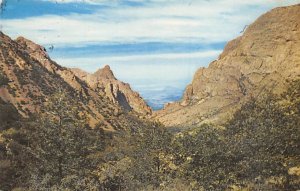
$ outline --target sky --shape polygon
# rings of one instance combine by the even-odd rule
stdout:
[[[0,0],[2,7],[0,17],[0,30],[13,38],[22,36],[44,46],[53,60],[59,64],[68,67],[75,67],[83,69],[89,72],[94,72],[105,65],[110,65],[117,78],[131,84],[132,88],[140,93],[153,108],[160,109],[164,103],[179,100],[187,84],[191,82],[194,72],[201,66],[206,67],[212,61],[217,58],[228,41],[241,35],[245,26],[251,24],[258,16],[275,7],[300,3],[300,0],[178,0]]]

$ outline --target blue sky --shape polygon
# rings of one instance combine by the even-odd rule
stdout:
[[[15,39],[18,36],[24,36],[48,48],[53,45],[55,48],[53,52],[49,52],[54,58],[83,57],[113,56],[134,55],[173,54],[202,52],[213,50],[222,50],[227,41],[239,35],[244,26],[254,21],[258,16],[274,7],[298,3],[299,0],[248,0],[243,1],[229,0],[5,0],[0,0],[7,3],[1,14],[0,29]]]
[[[232,0],[5,0],[0,0],[0,3],[5,3],[5,7],[1,10],[0,21],[0,29],[13,38],[23,36],[46,47],[50,56],[60,64],[69,67],[78,67],[91,72],[109,63],[118,78],[131,84],[134,89],[142,93],[146,99],[153,97],[154,90],[161,90],[160,94],[171,87],[182,92],[186,84],[190,82],[195,71],[201,66],[207,66],[209,62],[215,59],[228,41],[240,35],[245,25],[251,24],[258,16],[275,7],[300,3],[300,0],[246,0],[242,1]],[[171,97],[168,101],[174,101]],[[176,99],[181,96],[175,95]],[[53,50],[48,49],[53,46]]]

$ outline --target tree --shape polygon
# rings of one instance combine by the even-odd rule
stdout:
[[[22,171],[23,186],[35,190],[45,190],[50,188],[57,189],[86,190],[90,189],[95,190],[99,187],[99,183],[91,172],[100,160],[95,160],[92,155],[103,150],[105,146],[103,132],[96,129],[90,129],[86,122],[85,116],[77,109],[76,104],[72,103],[72,99],[69,98],[66,93],[60,91],[50,98],[47,105],[42,113],[24,126],[18,133],[23,136],[13,137],[9,137],[12,141],[10,142],[9,147],[13,160],[17,163],[23,163],[19,167]]]
[[[132,170],[133,176],[137,178],[139,182],[157,187],[163,182],[165,181],[168,175],[172,169],[169,168],[169,162],[167,159],[170,152],[170,146],[172,137],[170,133],[164,128],[156,125],[150,125],[148,128],[139,129],[139,132],[133,137],[135,146],[135,151],[132,156],[134,161],[135,166]]]
[[[4,85],[7,85],[9,81],[7,77],[0,71],[0,87]]]
[[[232,120],[228,122],[226,133],[228,149],[234,154],[236,166],[235,171],[239,180],[253,183],[257,186],[262,185],[266,187],[262,189],[282,189],[291,190],[300,189],[296,185],[295,181],[293,181],[294,177],[288,174],[289,168],[295,167],[300,165],[300,144],[300,115],[299,111],[300,105],[299,97],[300,93],[300,80],[293,81],[285,93],[280,96],[272,95],[268,95],[251,100],[247,103],[237,112]],[[271,180],[272,184],[265,184]],[[271,179],[277,179],[276,181]]]
[[[172,173],[172,167],[170,167],[171,162],[168,157],[169,157],[171,153],[170,145],[172,136],[166,129],[154,123],[149,123],[141,128],[129,132],[123,132],[115,135],[112,148],[107,148],[107,154],[103,157],[106,162],[100,165],[95,172],[99,178],[103,186],[103,189],[110,190],[144,190],[150,187],[154,189],[159,187],[167,181]]]

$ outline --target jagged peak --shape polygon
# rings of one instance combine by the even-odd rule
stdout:
[[[86,82],[90,87],[94,88],[99,92],[103,91],[108,98],[115,103],[117,103],[124,108],[129,111],[133,110],[139,113],[144,115],[148,115],[152,113],[151,109],[138,93],[132,90],[129,84],[123,82],[116,79],[109,65],[107,65],[102,68],[97,70],[95,73],[91,74],[82,70],[83,69],[73,68],[71,69],[75,75]],[[102,87],[99,89],[97,88]]]
[[[92,75],[98,78],[112,79],[116,79],[109,65],[105,65],[104,68],[99,69]]]
[[[1,30],[0,32],[0,37],[3,38],[1,37],[6,36]]]
[[[43,46],[39,45],[28,39],[24,37],[20,36],[21,37],[18,37],[15,41],[20,45],[27,48],[28,50],[33,51],[38,51],[42,53],[46,54],[47,51],[46,50]]]
[[[19,43],[28,44],[26,45],[31,45],[40,46],[38,45],[32,41],[22,36],[18,36],[20,37],[17,37],[15,41]]]
[[[2,43],[3,42],[7,42],[12,41],[10,37],[5,34],[1,31],[0,32],[0,42]]]
[[[110,66],[109,65],[105,65],[103,69],[107,69],[110,70]]]

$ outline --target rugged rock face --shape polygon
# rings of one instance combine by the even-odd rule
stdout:
[[[253,24],[249,26],[243,35],[229,42],[222,53],[219,58],[211,63],[208,68],[200,68],[195,74],[192,82],[186,89],[183,97],[180,102],[168,104],[164,109],[154,114],[155,118],[168,126],[184,126],[195,125],[205,122],[212,122],[220,124],[235,110],[245,101],[252,96],[258,96],[262,93],[268,91],[275,93],[280,93],[285,90],[287,81],[299,78],[300,72],[300,5],[293,5],[295,6],[283,7],[274,9],[258,18]]]
[[[4,103],[8,103],[16,108],[19,114],[24,117],[27,117],[33,113],[39,112],[47,102],[51,96],[60,89],[73,98],[81,112],[87,116],[92,127],[98,126],[106,130],[112,131],[123,128],[137,126],[139,122],[135,120],[136,116],[127,112],[117,104],[109,100],[105,95],[95,91],[85,82],[77,77],[70,69],[62,67],[50,59],[44,48],[36,44],[31,41],[21,37],[14,41],[0,31],[0,100]],[[102,75],[111,78],[109,73],[103,72]]]
[[[140,114],[147,115],[151,114],[152,112],[151,108],[150,108],[137,92],[135,92],[131,89],[129,84],[120,81],[116,79],[112,71],[107,64],[104,68],[97,70],[94,74],[90,74],[79,69],[72,69],[75,75],[86,82],[93,90],[100,93],[104,92],[107,97],[113,102],[118,104],[128,111],[134,110]]]

